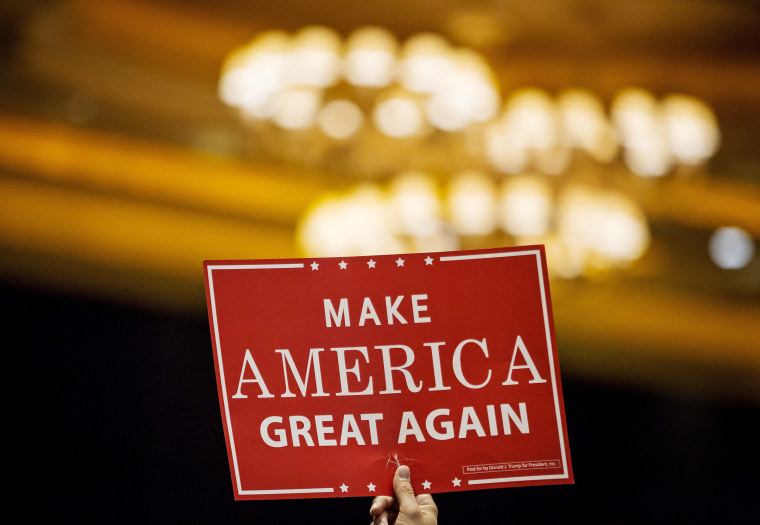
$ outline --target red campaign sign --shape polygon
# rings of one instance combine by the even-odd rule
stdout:
[[[392,495],[392,476],[398,464],[410,465],[416,491],[431,493],[511,486],[573,483],[544,253],[542,245],[488,250],[337,258],[204,262],[207,298],[220,404],[236,500]]]

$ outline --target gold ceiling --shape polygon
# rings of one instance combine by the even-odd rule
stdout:
[[[534,0],[377,2],[307,1],[260,2],[180,0],[118,0],[12,1],[1,8],[0,75],[0,271],[5,282],[66,291],[172,310],[204,312],[201,260],[215,258],[272,258],[300,256],[293,237],[297,221],[306,208],[325,191],[348,186],[355,181],[259,156],[243,124],[217,98],[218,73],[227,54],[262,31],[325,24],[344,35],[368,23],[388,28],[401,39],[421,31],[436,31],[454,43],[474,48],[487,58],[503,91],[532,85],[554,92],[569,87],[587,88],[608,101],[617,90],[630,86],[644,87],[659,95],[680,92],[700,97],[713,107],[721,127],[723,146],[704,172],[630,187],[650,219],[653,239],[649,253],[628,272],[592,280],[553,283],[554,310],[565,370],[599,379],[725,391],[760,398],[760,262],[756,259],[745,269],[727,272],[714,267],[707,254],[707,238],[717,226],[741,226],[758,242],[760,232],[760,10],[749,2],[666,0],[631,2]]]

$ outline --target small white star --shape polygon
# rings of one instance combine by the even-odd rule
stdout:
[[[433,260],[432,257],[428,256],[425,260],[426,265],[431,265],[433,264]]]
[[[430,482],[427,480],[425,480],[422,484],[424,489],[427,490],[429,490],[431,487],[431,482]]]
[[[375,268],[376,263],[377,262],[371,259],[368,262],[367,260],[367,264],[369,268]]]
[[[341,261],[339,264],[340,269],[346,269],[347,267],[347,263],[345,261]]]
[[[404,262],[406,262],[400,256],[396,261],[397,267],[401,267],[404,266]]]
[[[349,488],[344,482],[340,487],[342,493],[347,493]]]
[[[370,482],[367,486],[369,491],[372,492],[374,492],[376,488],[376,485]]]
[[[458,487],[461,485],[461,480],[460,480],[456,477],[452,480],[453,486]]]
[[[312,262],[310,266],[311,266],[312,271],[317,270],[318,270],[319,266],[319,264],[315,261],[313,262]]]

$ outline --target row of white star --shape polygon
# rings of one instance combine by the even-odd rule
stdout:
[[[397,267],[403,267],[405,263],[405,259],[399,257],[395,262]],[[348,263],[343,260],[338,263],[339,269],[344,270],[348,268]],[[372,269],[376,267],[377,261],[370,259],[366,263],[368,267]],[[311,269],[314,271],[318,270],[320,264],[314,261],[310,265]],[[432,265],[434,260],[432,257],[429,256],[424,259],[426,265]]]
[[[431,481],[425,480],[422,484],[423,490],[430,490],[432,485]],[[456,477],[451,481],[454,487],[461,487],[461,480]],[[342,493],[348,493],[349,486],[344,483],[339,486]],[[369,492],[374,492],[376,489],[376,485],[370,482],[367,486]]]

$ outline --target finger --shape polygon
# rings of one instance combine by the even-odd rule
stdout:
[[[375,516],[373,520],[372,525],[389,525],[391,517],[390,516],[388,512],[389,511],[383,511],[382,513],[377,516]]]
[[[423,493],[425,494],[420,494],[416,495],[416,498],[418,505],[422,506],[423,505],[435,505],[432,495],[427,493]]]
[[[393,484],[394,492],[397,498],[400,512],[412,516],[418,515],[419,510],[419,506],[415,497],[414,491],[410,481],[410,470],[408,466],[400,465],[394,476]]]
[[[394,498],[390,496],[376,496],[373,500],[370,509],[369,514],[372,516],[379,516],[381,512],[393,506],[394,502]]]
[[[430,494],[421,494],[416,496],[416,499],[419,506],[425,513],[432,513],[432,515],[437,516],[438,514],[438,510],[433,498]]]

